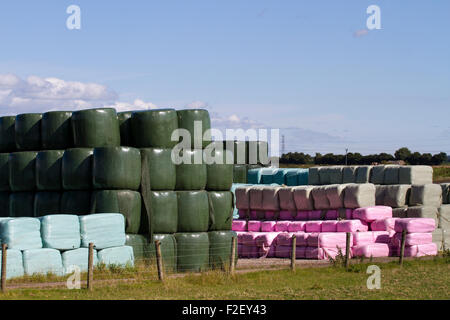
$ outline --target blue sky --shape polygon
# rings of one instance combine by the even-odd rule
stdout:
[[[345,148],[365,154],[373,152],[391,152],[404,145],[421,152],[450,152],[450,41],[450,1],[368,1],[362,0],[330,1],[268,1],[264,0],[230,1],[125,1],[59,0],[25,1],[15,0],[0,3],[0,115],[63,108],[73,109],[109,105],[117,106],[118,110],[129,108],[201,106],[208,108],[219,126],[229,126],[280,128],[286,139],[286,151],[343,153]],[[81,8],[81,30],[67,30],[66,25],[66,8],[73,3]],[[381,30],[366,31],[367,7],[374,3],[381,8]]]

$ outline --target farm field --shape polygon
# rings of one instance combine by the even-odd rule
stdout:
[[[288,265],[286,259],[283,263],[274,261],[273,266],[276,270],[250,271],[253,260],[240,260],[236,274],[231,277],[225,273],[216,271],[200,274],[174,275],[167,277],[163,283],[157,281],[155,269],[142,266],[126,269],[97,270],[94,275],[95,282],[93,290],[89,292],[85,289],[77,290],[69,290],[64,287],[65,279],[48,277],[24,278],[8,282],[9,290],[5,293],[0,295],[0,299],[59,299],[79,299],[83,300],[102,299],[154,299],[167,300],[204,299],[209,300],[220,299],[229,300],[233,299],[252,300],[264,299],[268,300],[275,299],[291,300],[312,299],[316,300],[327,299],[450,299],[450,257],[448,253],[443,256],[431,258],[406,259],[402,268],[398,265],[397,259],[386,262],[353,260],[348,273],[342,266],[325,263],[317,263],[308,261],[300,262],[295,272],[286,269]],[[381,289],[368,290],[366,283],[369,276],[366,272],[368,266],[375,264],[381,268]],[[62,281],[63,286],[52,285],[40,288],[26,288],[25,284],[38,286],[43,282]],[[270,265],[270,259],[265,260]],[[20,284],[19,288],[13,288]]]

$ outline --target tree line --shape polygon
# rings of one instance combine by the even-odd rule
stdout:
[[[347,162],[348,165],[370,165],[376,163],[384,163],[396,161],[403,161],[407,164],[414,165],[440,165],[450,160],[448,156],[444,151],[434,155],[430,153],[411,152],[408,148],[404,147],[397,150],[393,155],[386,153],[363,155],[359,153],[349,153],[346,155],[338,155],[331,153],[324,154],[318,153],[313,156],[304,153],[290,152],[282,155],[280,159],[280,163],[291,164],[306,164],[329,165],[343,165]]]

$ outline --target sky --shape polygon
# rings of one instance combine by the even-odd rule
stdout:
[[[0,2],[0,115],[113,106],[119,111],[161,108],[207,108],[211,114],[213,126],[219,128],[256,128],[279,129],[285,140],[284,151],[333,153],[358,152],[364,154],[394,151],[404,145],[414,151],[436,153],[443,151],[450,154],[450,1],[427,1],[405,0],[390,1],[364,0],[329,1],[209,0],[152,1],[54,0],[28,1],[16,0]],[[381,29],[369,30],[365,24],[370,15],[366,11],[370,5],[380,6]],[[71,4],[80,7],[81,29],[68,30],[66,22],[70,15],[66,11]]]

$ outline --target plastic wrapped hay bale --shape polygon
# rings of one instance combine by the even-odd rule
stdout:
[[[383,219],[392,218],[392,208],[387,206],[371,206],[373,207],[368,207],[358,208],[353,211],[353,219],[357,219],[362,220],[369,223],[376,220]]]
[[[342,220],[337,223],[337,232],[364,232],[368,231],[368,227],[366,223],[365,223],[360,220]]]
[[[226,155],[224,151],[217,149],[213,150],[211,153],[206,151],[210,148],[205,149],[205,159],[212,160],[206,165],[207,171],[207,179],[206,190],[211,191],[227,191],[231,188],[233,181],[233,164],[226,164]]]
[[[248,169],[246,165],[234,165],[233,168],[233,183],[241,183],[246,184],[247,182],[247,171]]]
[[[0,152],[12,152],[16,151],[15,134],[15,116],[3,116],[5,117],[0,117]]]
[[[141,149],[142,167],[142,174],[147,176],[147,177],[150,182],[152,190],[174,190],[176,183],[176,167],[171,158],[171,149],[150,148]]]
[[[102,249],[112,247],[119,247],[124,245],[126,240],[125,229],[125,220],[123,215],[119,213],[111,213],[109,214],[105,213],[103,214],[96,214],[81,216],[79,217],[81,238],[81,247],[88,247],[90,242],[94,243],[95,249]]]
[[[62,160],[62,186],[64,190],[78,190],[91,189],[92,185],[92,161],[93,149],[85,148],[73,148],[65,151]]]
[[[400,166],[393,165],[389,165],[385,167],[384,178],[384,179],[383,183],[386,185],[390,185],[399,184],[399,176]]]
[[[374,184],[347,184],[345,190],[344,203],[344,207],[350,209],[373,206],[375,205],[375,197],[376,189]]]
[[[264,210],[263,205],[263,191],[264,187],[262,186],[253,186],[248,189],[249,194],[249,206],[251,210]]]
[[[211,223],[209,231],[216,231],[231,230],[232,223],[233,217],[233,196],[231,192],[227,191],[213,191],[207,193],[210,201],[210,208],[212,216]]]
[[[155,241],[160,241],[162,259],[164,268],[169,271],[176,271],[177,267],[177,245],[175,237],[173,234],[154,234],[151,242],[150,243],[150,253],[153,257],[156,255],[155,250]]]
[[[399,174],[399,183],[402,184],[420,185],[431,184],[433,183],[433,168],[429,166],[420,166],[414,165],[416,166],[404,166],[400,167]]]
[[[373,166],[360,166],[357,168],[356,175],[356,179],[355,183],[362,184],[369,183],[371,174],[371,169],[372,171]]]
[[[445,230],[449,230],[450,233],[450,205],[443,205],[438,209],[439,215],[439,222],[438,227],[443,229]]]
[[[279,187],[266,186],[268,187],[263,187],[262,192],[263,210],[266,211],[276,212],[280,211],[280,204],[279,195],[278,193],[280,189]]]
[[[386,218],[382,219],[379,219],[372,221],[370,225],[370,229],[373,231],[393,231],[395,226],[395,222],[397,218]]]
[[[232,242],[232,238],[237,236],[235,232],[231,231],[212,231],[208,232],[209,242],[209,263],[212,268],[224,268],[229,267],[230,263],[231,252]],[[237,262],[237,252],[235,252],[236,256],[235,257]]]
[[[388,186],[384,185],[376,185],[376,195],[375,193],[376,201],[376,205],[384,205],[385,201],[385,198],[386,190]]]
[[[250,187],[248,186],[240,186],[235,189],[236,204],[236,208],[241,211],[248,211],[250,208],[250,204],[249,191]]]
[[[51,248],[61,250],[66,250],[75,249],[80,247],[80,225],[78,216],[74,215],[48,215],[40,218],[41,224],[41,233],[42,243],[44,248]]]
[[[319,167],[311,167],[313,168],[309,168],[308,185],[320,185]]]
[[[0,217],[10,217],[10,199],[9,201],[10,196],[9,192],[0,192]]]
[[[154,244],[150,243],[148,238],[146,235],[134,234],[126,234],[126,241],[125,245],[127,246],[131,246],[133,249],[134,257],[135,261],[145,259],[150,257],[150,253],[151,251],[150,246]]]
[[[210,215],[208,196],[207,191],[177,191],[178,207],[178,225],[177,232],[207,232],[209,227]]]
[[[121,145],[124,146],[133,146],[132,138],[131,125],[131,117],[133,112],[131,111],[127,111],[123,112],[118,112],[117,115],[119,123]]]
[[[442,192],[442,203],[445,204],[449,204],[450,202],[450,183],[443,183],[441,184]]]
[[[26,191],[34,191],[36,188],[36,169],[35,167],[37,152],[28,151],[26,152],[21,152],[11,153],[9,156],[9,169],[10,185],[11,191],[15,192]]]
[[[378,257],[388,257],[390,252],[390,249],[388,244],[382,243],[371,243],[373,244],[369,244],[354,246],[352,249],[353,255],[357,257],[373,258]]]
[[[20,114],[16,116],[15,123],[15,139],[17,150],[39,150],[41,147],[41,124],[42,114],[38,113],[28,113],[26,114]]]
[[[343,184],[336,184],[334,185],[330,185],[325,187],[326,193],[326,195],[328,199],[330,204],[330,208],[335,209],[342,208],[344,205],[344,191],[347,185]]]
[[[314,204],[312,192],[313,191],[315,187],[311,186],[299,186],[293,188],[294,199],[296,207],[298,211],[304,210],[306,211],[310,210],[314,210]]]
[[[154,233],[173,233],[177,232],[178,218],[178,212],[177,193],[174,191],[152,191],[150,203],[152,217],[148,217],[149,228],[151,228]]]
[[[202,109],[185,109],[183,110],[177,110],[178,124],[178,128],[182,129],[186,129],[190,134],[191,140],[191,148],[204,148],[211,143],[211,122],[208,110]],[[196,124],[201,131],[196,133]]]
[[[319,171],[319,176],[320,184],[322,185],[326,185],[331,184],[331,167],[321,167]]]
[[[333,166],[328,169],[330,180],[330,184],[342,184],[343,182],[343,167],[341,166]]]
[[[440,185],[436,184],[429,184],[425,185],[413,185],[411,188],[411,194],[409,204],[412,206],[429,206],[440,207],[442,203],[442,189]]]
[[[207,182],[207,168],[205,163],[203,160],[203,150],[199,149],[195,149],[193,150],[181,150],[180,155],[182,158],[182,163],[176,165],[176,190],[201,190],[205,189]]]
[[[205,233],[176,233],[175,235],[177,246],[177,270],[180,272],[184,272],[188,271],[193,272],[197,272],[204,271],[209,269],[209,240],[208,233],[204,232]]]
[[[42,149],[46,150],[65,149],[73,147],[73,140],[71,124],[71,120],[72,112],[68,111],[50,111],[52,112],[47,112],[42,115],[41,126]]]
[[[68,214],[85,215],[90,213],[91,209],[91,191],[68,191],[62,193],[60,210],[62,214]]]
[[[407,208],[406,217],[409,218],[430,218],[435,220],[436,227],[440,225],[440,217],[438,208],[430,206],[416,206],[414,207],[409,207]]]
[[[76,248],[78,249],[69,250],[61,252],[62,263],[64,272],[64,274],[72,274],[75,270],[72,266],[77,266],[81,272],[87,272],[88,268],[88,264],[89,248]],[[93,264],[94,266],[98,265],[97,250],[94,249],[93,256]]]
[[[35,195],[34,192],[15,192],[10,194],[9,199],[9,217],[34,217],[34,207],[33,209]]]
[[[134,257],[133,248],[129,246],[123,246],[106,248],[98,251],[97,255],[99,264],[104,264],[107,266],[113,265],[122,267],[129,266],[134,266]]]
[[[0,191],[10,191],[9,178],[9,154],[7,153],[0,153]]]
[[[314,208],[320,210],[332,209],[331,208],[330,203],[328,198],[327,195],[327,186],[318,186],[313,189],[311,193],[314,203]]]
[[[404,256],[407,257],[418,257],[429,256],[433,256],[437,255],[437,245],[434,243],[428,243],[430,244],[426,244],[410,246],[405,247]],[[398,250],[398,254],[400,254],[400,247]]]
[[[6,275],[6,279],[10,279],[24,276],[23,259],[21,250],[13,249],[8,249],[7,252]],[[0,263],[2,262],[2,258],[0,255]]]
[[[53,191],[57,191],[61,190],[62,186],[61,169],[62,171],[62,158],[65,151],[59,150],[50,150],[48,151],[41,151],[37,153],[36,160],[36,186],[38,190]]]
[[[405,208],[393,208],[393,217],[396,218],[406,218],[407,216],[407,207],[403,207]]]
[[[384,177],[386,166],[382,165],[372,166],[370,177],[370,183],[375,184],[384,184]]]
[[[295,204],[293,188],[285,187],[281,187],[278,191],[279,200],[280,204],[280,210],[296,213],[297,209]]]
[[[395,224],[394,230],[397,232],[402,232],[404,229],[408,233],[424,233],[433,232],[436,227],[435,220],[430,218],[406,218],[402,219],[396,219]]]
[[[343,177],[342,181],[344,184],[349,183],[356,183],[356,178],[358,166],[347,166],[343,168]]]
[[[252,184],[260,184],[262,183],[261,178],[262,180],[262,173],[261,175],[262,170],[259,168],[252,168],[254,169],[249,169],[247,173],[247,183]]]
[[[45,248],[40,249],[28,249],[23,251],[23,257],[24,271],[26,275],[42,274],[46,274],[51,273],[61,277],[64,273],[61,255],[59,251],[55,249]]]

